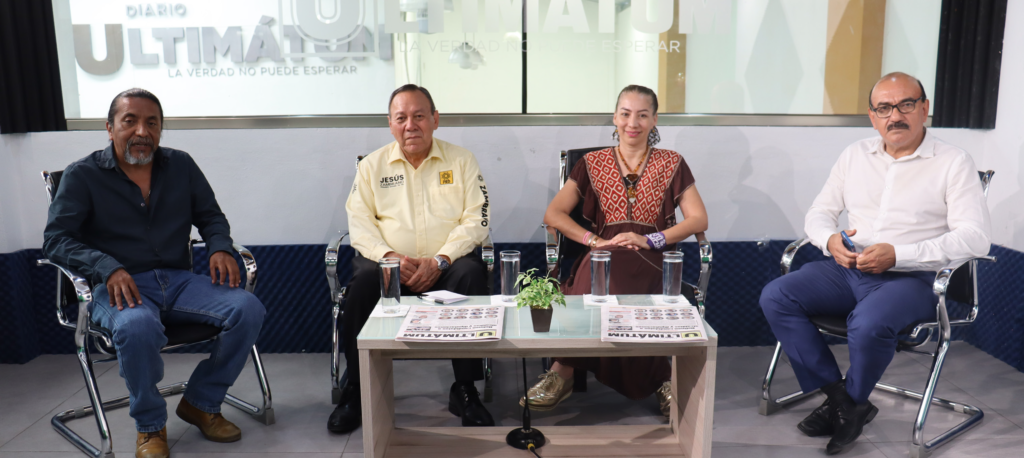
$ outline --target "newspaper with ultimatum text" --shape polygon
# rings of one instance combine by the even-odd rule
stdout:
[[[503,322],[505,307],[486,305],[413,305],[404,320],[396,337],[397,341],[444,342],[472,342],[495,341],[502,339]]]
[[[658,305],[650,306],[629,306],[610,305],[602,307],[601,314],[602,319],[601,342],[638,342],[675,343],[707,341],[707,335],[703,322],[696,307],[687,305],[671,306]]]

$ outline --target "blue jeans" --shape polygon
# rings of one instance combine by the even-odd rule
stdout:
[[[809,320],[811,316],[847,316],[850,367],[846,376],[846,389],[855,402],[864,403],[894,356],[899,332],[913,323],[936,318],[937,297],[932,291],[933,272],[884,272],[880,274],[869,274],[839,266],[831,259],[806,264],[798,270],[770,282],[762,291],[760,305],[773,331],[789,358],[802,390],[810,392],[842,378],[838,365],[823,336]]]
[[[121,310],[110,306],[109,295],[105,284],[95,285],[94,299],[90,306],[91,319],[97,325],[111,331],[114,345],[118,355],[120,374],[125,380],[130,396],[130,416],[135,419],[138,432],[160,431],[165,425],[167,418],[166,403],[156,387],[163,377],[163,364],[159,351],[167,342],[163,324],[202,323],[222,328],[210,357],[200,362],[190,378],[183,397],[193,406],[207,413],[218,413],[228,389],[238,377],[259,334],[265,313],[264,305],[254,296],[243,289],[211,284],[211,278],[176,269],[157,269],[132,275],[142,297],[143,304]]]

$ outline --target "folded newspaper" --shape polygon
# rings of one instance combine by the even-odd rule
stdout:
[[[403,322],[396,337],[397,341],[442,342],[472,342],[495,341],[502,339],[503,322],[505,307],[488,305],[413,305]]]
[[[601,342],[643,342],[666,343],[701,342],[707,340],[707,334],[701,317],[694,306],[627,306],[610,305],[602,307],[601,314],[602,319]]]

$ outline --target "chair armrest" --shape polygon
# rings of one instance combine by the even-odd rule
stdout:
[[[781,275],[785,275],[789,273],[794,259],[799,249],[811,242],[809,238],[802,238],[793,242],[786,247],[780,262]]]
[[[53,263],[47,259],[39,259],[36,266],[41,266],[48,265],[56,267],[62,274],[70,280],[74,287],[78,304],[78,319],[76,325],[73,326],[75,330],[75,341],[79,349],[84,348],[86,344],[85,340],[89,333],[89,316],[88,305],[93,299],[91,288],[86,279],[66,267]],[[58,317],[62,325],[68,327],[73,327],[68,321],[65,313],[62,307],[58,305]],[[57,300],[59,305],[62,301],[59,296]]]
[[[703,232],[695,234],[698,244],[701,267],[697,285],[697,289],[696,300],[702,304],[706,302],[707,290],[710,278],[713,256],[712,247],[705,234]]]
[[[946,295],[950,282],[957,271],[962,268],[973,268],[972,264],[976,261],[996,262],[996,257],[992,256],[981,256],[965,259],[955,260],[937,272],[933,285],[933,292],[937,295],[941,297]],[[974,276],[974,271],[969,274]]]
[[[551,276],[554,271],[559,259],[559,249],[558,240],[560,235],[556,229],[552,228],[548,225],[542,223],[541,227],[544,228],[546,240],[545,245],[545,252],[548,276]],[[557,274],[555,276],[557,279]]]
[[[481,258],[486,263],[488,272],[493,272],[495,260],[494,246],[490,232],[488,230],[488,233],[481,245]]]
[[[977,316],[978,311],[977,290],[977,261],[995,262],[996,258],[992,256],[982,256],[971,258],[956,260],[937,272],[933,285],[933,291],[938,297],[936,308],[937,318],[935,323],[924,323],[916,327],[911,334],[911,338],[916,338],[921,329],[937,328],[947,341],[951,336],[951,326],[965,325],[973,322]],[[947,296],[952,281],[959,275],[968,275],[966,281],[970,281],[973,295],[970,299],[971,310],[966,318],[950,321],[946,304]]]
[[[75,288],[77,297],[79,302],[92,302],[92,295],[91,288],[86,279],[69,269],[57,264],[53,263],[47,259],[37,259],[37,266],[51,265],[55,267],[72,282]]]
[[[233,249],[241,256],[246,272],[246,279],[245,290],[253,294],[256,285],[257,275],[257,267],[255,259],[250,250],[243,246],[238,244],[233,244]]]
[[[349,233],[345,231],[344,233],[331,239],[326,249],[325,258],[326,275],[330,290],[331,300],[336,304],[340,304],[344,294],[344,288],[339,289],[339,284],[337,274],[337,266],[339,259],[339,250],[342,243]]]

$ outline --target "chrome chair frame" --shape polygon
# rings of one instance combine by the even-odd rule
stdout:
[[[332,303],[332,335],[330,372],[332,389],[331,394],[332,404],[340,403],[341,391],[347,381],[347,371],[341,370],[341,351],[339,329],[338,323],[344,312],[343,304],[346,298],[347,287],[340,284],[337,272],[337,267],[339,260],[339,250],[345,238],[349,238],[349,233],[343,230],[329,241],[325,255],[325,267]],[[495,261],[494,250],[494,245],[489,232],[481,246],[481,258],[486,264],[488,273],[492,275]],[[493,398],[493,366],[491,358],[484,358],[484,375],[485,379],[484,402],[490,402]],[[365,156],[357,156],[355,163],[357,171],[359,163]]]
[[[117,357],[109,332],[92,325],[88,305],[93,300],[92,289],[87,280],[70,269],[45,259],[38,259],[37,266],[54,266],[57,270],[57,318],[61,326],[74,331],[77,358],[84,378],[91,404],[57,413],[51,419],[51,425],[58,433],[86,454],[98,458],[114,458],[113,443],[106,415],[107,410],[129,406],[129,396],[102,401],[92,364],[116,361]],[[251,356],[262,393],[262,406],[258,407],[230,394],[225,395],[225,403],[237,408],[268,426],[276,422],[273,408],[271,391],[257,346],[252,345]],[[100,438],[100,447],[94,446],[67,426],[68,421],[88,416],[95,417]],[[256,285],[257,267],[255,259],[251,252],[243,246],[234,243],[233,248],[242,257],[246,278],[245,290],[252,293]],[[68,317],[64,289],[65,277],[73,285],[78,305],[78,315],[75,323],[71,323]],[[185,392],[188,382],[183,381],[158,388],[161,395],[165,397]],[[47,191],[48,204],[52,204],[56,189],[52,174],[43,170],[42,175]],[[182,347],[217,340],[215,336],[211,339],[163,347],[160,352]],[[89,343],[90,337],[96,349],[107,356],[100,359],[92,359]],[[194,239],[189,241],[189,254],[195,245],[204,242]]]
[[[911,458],[926,458],[936,449],[980,423],[985,413],[978,407],[936,397],[935,392],[943,365],[949,350],[952,327],[971,325],[976,318],[979,310],[977,287],[977,261],[996,262],[996,257],[982,256],[953,262],[936,273],[932,291],[939,297],[936,309],[936,321],[916,324],[905,339],[898,340],[897,350],[927,355],[933,358],[927,383],[923,392],[916,391],[882,382],[876,383],[876,389],[919,401],[920,405],[913,426],[910,453]],[[777,343],[762,384],[762,396],[759,407],[759,415],[769,415],[814,393],[795,392],[776,398],[771,393],[771,385],[782,354],[781,343]],[[927,416],[932,405],[968,415],[966,419],[930,440],[923,435]],[[966,317],[959,319],[950,319],[946,304],[947,296],[955,282],[966,284],[969,294],[956,298],[967,301],[971,307]],[[785,248],[780,264],[781,275],[789,273],[798,250],[809,243],[809,239],[804,238],[793,242]],[[986,198],[994,171],[978,171]],[[820,333],[846,339],[847,336],[831,332],[819,326]],[[936,335],[937,339],[933,350],[923,350]]]

